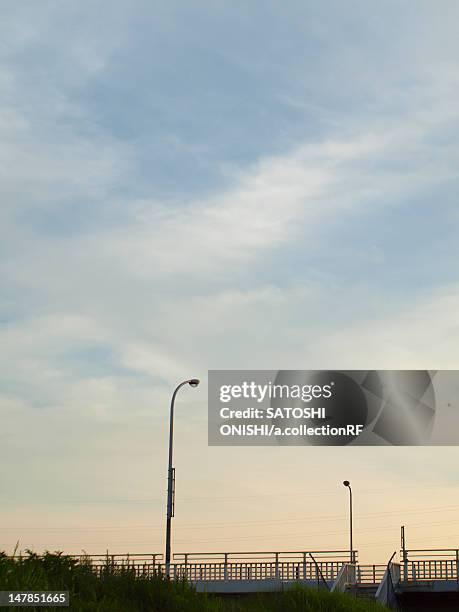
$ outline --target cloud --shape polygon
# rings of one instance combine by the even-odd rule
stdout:
[[[457,284],[436,290],[430,295],[426,295],[422,298],[416,297],[411,304],[407,299],[397,312],[388,317],[366,321],[356,321],[347,325],[345,329],[337,330],[331,333],[321,342],[317,342],[317,361],[325,364],[333,353],[333,362],[343,364],[342,368],[407,369],[459,369],[459,361],[456,348],[459,340],[459,325],[455,314],[459,307],[459,288]]]
[[[281,156],[269,156],[234,177],[233,185],[204,199],[178,202],[175,206],[155,201],[130,202],[132,216],[124,226],[101,232],[83,243],[85,252],[96,252],[133,275],[154,278],[164,275],[203,275],[224,270],[228,274],[234,268],[255,262],[267,252],[278,250],[288,243],[299,249],[304,241],[314,249],[317,236],[326,233],[327,222],[354,217],[361,213],[396,207],[407,200],[455,179],[458,156],[456,148],[432,144],[437,126],[417,118],[407,124],[404,119],[382,126],[374,125],[346,140],[331,140],[303,145]]]
[[[27,247],[2,263],[3,276],[20,296],[34,296],[17,322],[12,321],[2,334],[2,345],[11,347],[4,370],[16,390],[23,386],[39,396],[44,377],[56,394],[53,403],[69,396],[65,389],[72,377],[81,375],[72,353],[79,347],[101,346],[112,352],[113,375],[125,376],[145,375],[169,384],[183,372],[199,367],[205,369],[221,362],[236,367],[250,334],[258,338],[255,350],[243,362],[250,365],[275,360],[292,367],[310,357],[301,344],[312,346],[312,337],[302,340],[304,321],[313,320],[323,335],[313,354],[326,356],[339,335],[337,325],[362,328],[371,314],[381,310],[368,279],[353,280],[347,288],[338,283],[337,290],[325,290],[320,274],[285,275],[276,260],[279,253],[290,252],[287,265],[300,253],[311,261],[330,250],[328,228],[381,210],[397,208],[405,201],[454,178],[457,159],[447,150],[440,161],[424,153],[433,129],[429,123],[400,121],[387,130],[376,125],[347,140],[328,139],[316,144],[305,143],[282,156],[269,156],[234,176],[232,187],[197,201],[169,203],[147,200],[126,200],[122,223],[115,218],[110,225],[80,231],[71,236],[56,236],[13,228]],[[397,298],[386,316],[394,317],[394,309],[410,310],[420,291]],[[257,279],[266,262],[274,266],[270,280]],[[328,304],[341,302],[342,319],[328,311]],[[348,354],[365,353],[369,343],[363,340],[359,345]],[[83,376],[79,384],[91,384],[95,394],[99,389]],[[96,201],[104,205],[105,195],[98,194]],[[382,347],[373,346],[375,354],[383,355]],[[57,183],[53,186],[57,196],[63,188]],[[106,179],[102,172],[97,178],[103,185]],[[104,378],[99,390],[108,388]],[[385,264],[380,252],[376,261]]]

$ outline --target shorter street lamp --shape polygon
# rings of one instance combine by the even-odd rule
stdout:
[[[349,527],[350,533],[350,562],[353,563],[355,562],[353,546],[353,512],[352,491],[350,481],[346,480],[342,482],[344,486],[349,489],[350,501],[349,509],[350,513]]]

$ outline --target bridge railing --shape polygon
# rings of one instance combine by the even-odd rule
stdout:
[[[139,575],[151,575],[163,572],[163,556],[161,553],[139,554],[134,553],[112,554],[107,553],[103,554],[88,554],[83,552],[78,554],[70,554],[66,553],[64,556],[72,558],[79,563],[90,567],[92,571],[98,574],[105,572],[129,571]],[[22,560],[28,557],[21,554],[12,556],[13,559]],[[36,555],[40,558],[45,555]]]
[[[93,571],[99,574],[108,571],[115,572],[120,570],[132,572],[139,576],[144,575],[148,576],[160,573],[163,560],[163,555],[159,553],[145,554],[110,554],[106,553],[105,555],[93,555],[83,554],[71,556],[80,562],[90,566]]]
[[[402,580],[405,582],[417,582],[437,580],[451,581],[455,581],[459,582],[459,549],[406,549],[402,551]]]
[[[185,578],[191,581],[220,580],[252,580],[279,579],[284,581],[307,580],[318,580],[333,581],[336,577],[343,564],[335,562],[327,562],[315,564],[311,562],[302,563],[296,562],[281,562],[277,563],[271,562],[231,562],[227,563],[205,563],[171,564],[170,569],[170,577],[175,578]]]
[[[357,584],[379,584],[381,581],[387,568],[387,564],[369,564],[365,565],[356,565],[356,574],[355,579]]]
[[[344,564],[349,557],[349,551],[289,551],[285,552],[254,552],[176,553],[173,558],[174,562],[170,567],[169,576],[179,578],[186,578],[191,581],[210,580],[258,580],[274,578],[282,580],[316,580],[320,583],[333,582]]]
[[[216,580],[253,580],[276,579],[287,581],[305,580],[317,582],[318,586],[328,587],[334,582],[342,567],[349,559],[349,551],[320,551],[240,552],[180,553],[174,554],[172,563],[166,568],[162,554],[112,554],[90,555],[85,553],[69,555],[76,560],[89,566],[95,573],[126,571],[132,572],[139,576],[166,575],[173,579],[186,579],[192,582]]]
[[[198,552],[174,553],[173,558],[175,562],[191,563],[192,562],[228,562],[232,561],[245,562],[305,562],[312,554],[317,561],[336,561],[341,563],[349,561],[350,555],[349,550],[323,550],[315,551],[312,550],[308,551],[254,551],[220,552]]]

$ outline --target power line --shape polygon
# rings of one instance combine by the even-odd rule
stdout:
[[[312,515],[313,516],[305,515],[295,517],[288,517],[281,519],[238,521],[225,522],[227,521],[199,523],[178,523],[178,527],[182,530],[190,529],[191,530],[208,529],[213,527],[218,528],[232,526],[244,526],[292,523],[310,523],[335,522],[341,520],[347,520],[344,514],[325,516],[327,517]],[[81,526],[44,527],[38,526],[17,527],[13,526],[4,527],[0,527],[0,530],[4,530],[8,531],[19,530],[56,531],[88,531],[93,530],[97,531],[136,530],[156,530],[161,531],[163,527],[145,524],[143,525],[137,525],[103,526],[99,527],[95,525]],[[413,510],[407,509],[402,509],[368,513],[357,513],[359,520],[365,520],[378,517],[397,516],[401,516],[421,514],[428,514],[440,512],[456,511],[459,509],[459,505],[451,506],[439,506]]]
[[[181,503],[190,502],[205,503],[214,502],[216,503],[237,500],[260,499],[268,497],[282,499],[289,497],[300,498],[304,497],[313,498],[321,498],[325,496],[337,496],[337,492],[328,489],[320,491],[299,493],[260,493],[247,495],[247,494],[236,496],[207,496],[185,497],[181,498]],[[85,499],[81,500],[61,499],[46,500],[41,502],[37,501],[34,503],[41,504],[54,504],[58,503],[67,504],[95,505],[99,504],[103,505],[108,504],[140,504],[163,503],[163,499],[159,498],[127,499],[120,498],[118,499]],[[383,489],[360,489],[359,494],[360,498],[365,495],[379,495],[394,491],[412,489],[419,489],[419,485],[402,485]],[[439,484],[432,484],[430,485],[423,485],[423,490],[429,489],[452,488],[447,485]],[[25,502],[30,503],[29,499],[25,500],[21,500],[10,498],[1,501],[12,503]]]

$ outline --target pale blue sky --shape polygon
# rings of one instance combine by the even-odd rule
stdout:
[[[6,2],[2,5],[0,60],[0,277],[0,321],[1,491],[8,491],[2,520],[6,547],[20,539],[24,546],[99,549],[162,549],[165,442],[168,396],[178,380],[220,368],[458,368],[459,310],[458,256],[459,74],[457,30],[459,7],[456,1],[352,2],[151,2]],[[177,520],[183,548],[207,548],[185,525],[251,516],[258,512],[256,496],[298,494],[291,466],[317,461],[309,449],[244,449],[241,456],[230,449],[206,448],[206,394],[204,386],[183,396],[177,431],[177,473],[184,506]],[[423,458],[424,449],[370,449],[348,454],[346,475],[335,468],[344,451],[314,449],[323,464],[321,479],[311,473],[309,487],[317,486],[341,512],[337,532],[322,544],[314,530],[271,541],[267,527],[259,536],[267,545],[287,548],[300,539],[306,547],[345,547],[345,509],[337,484],[348,474],[362,481],[362,513],[372,514],[371,474],[378,473],[382,490],[406,490],[404,482]],[[430,468],[423,475],[424,486],[445,487],[437,501],[439,507],[458,501],[455,448],[429,451]],[[360,548],[383,559],[397,544],[398,507],[390,506],[395,520],[389,543],[361,536]],[[233,527],[233,548],[256,547],[250,529]],[[290,511],[280,504],[272,510],[272,521],[311,513],[304,504]],[[232,499],[226,505],[202,508],[186,500],[213,497]],[[68,525],[76,529],[94,529],[90,536],[68,538]],[[405,511],[419,507],[414,489]],[[52,541],[48,523],[64,528]],[[105,535],[108,521],[125,529]],[[141,540],[125,530],[140,523]],[[319,498],[315,515],[325,512]],[[191,457],[197,470],[186,469]]]

